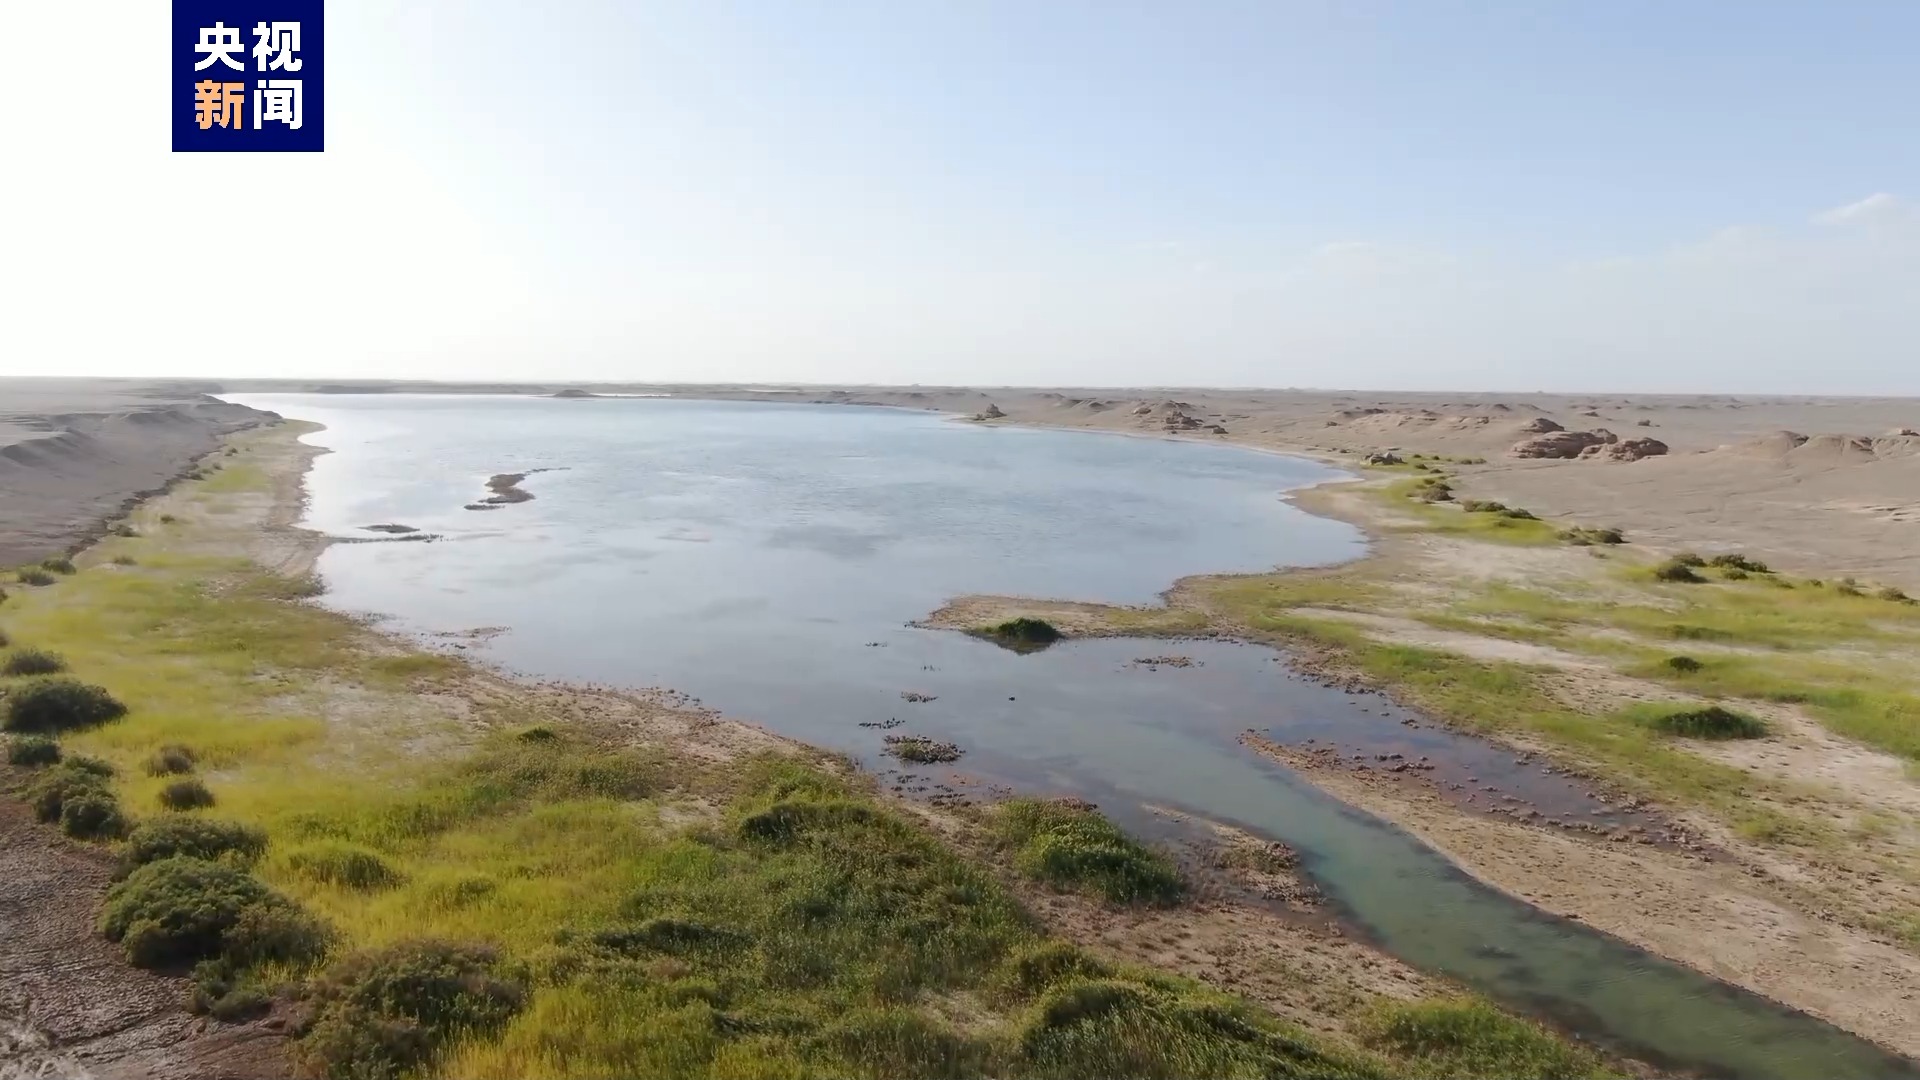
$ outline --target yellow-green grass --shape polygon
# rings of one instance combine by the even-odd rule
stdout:
[[[1417,519],[1417,530],[1500,543],[1525,546],[1541,546],[1561,543],[1559,529],[1551,523],[1537,519],[1508,517],[1496,512],[1469,512],[1452,503],[1425,503],[1414,497],[1428,481],[1428,477],[1420,476],[1404,480],[1394,481],[1372,489],[1377,498],[1387,503],[1395,514]]]

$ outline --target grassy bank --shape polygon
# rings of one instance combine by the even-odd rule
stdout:
[[[1600,524],[1547,523],[1520,509],[1466,498],[1442,471],[1408,464],[1368,470],[1380,475],[1356,486],[1303,496],[1315,508],[1366,525],[1376,542],[1370,557],[1336,568],[1183,581],[1163,609],[1126,609],[1109,624],[1089,605],[1073,606],[1073,634],[1151,633],[1157,625],[1296,648],[1315,671],[1376,686],[1454,727],[1545,748],[1616,787],[1687,814],[1704,813],[1731,842],[1752,843],[1800,864],[1787,878],[1796,904],[1920,945],[1920,822],[1905,786],[1920,773],[1920,608],[1897,589],[1854,580],[1791,578],[1737,553],[1644,552],[1631,538]],[[970,596],[948,606],[935,621],[964,631],[1057,610],[1052,602]]]
[[[67,671],[2,679],[10,702],[50,677],[96,686],[126,711],[52,722],[7,774],[10,783],[118,813],[115,823],[66,829],[119,854],[123,867],[100,926],[137,963],[193,969],[196,1007],[235,1022],[297,997],[311,1010],[294,1052],[308,1073],[337,1077],[862,1076],[1438,1076],[1493,1062],[1503,1076],[1597,1075],[1600,1063],[1535,1027],[1471,1001],[1362,1002],[1343,1037],[1310,1036],[1254,1006],[1185,979],[1104,960],[1054,936],[1019,904],[991,849],[1010,844],[1014,872],[1115,904],[1178,904],[1183,889],[1171,865],[1094,815],[1025,804],[934,832],[832,760],[640,699],[521,687],[442,656],[416,651],[305,602],[312,582],[268,574],[253,561],[299,455],[286,428],[241,437],[238,453],[135,518],[49,584],[10,588],[0,619],[13,648],[57,654]]]

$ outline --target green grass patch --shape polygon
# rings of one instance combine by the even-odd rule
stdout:
[[[1665,734],[1702,739],[1718,740],[1763,738],[1769,733],[1766,725],[1757,718],[1716,705],[1679,707],[1668,705],[1644,705],[1628,709],[1628,715],[1648,728]]]
[[[1447,535],[1467,537],[1500,543],[1531,546],[1559,543],[1558,530],[1527,511],[1507,507],[1502,504],[1477,500],[1466,500],[1455,503],[1424,498],[1431,488],[1424,477],[1390,482],[1372,490],[1381,498],[1391,503],[1397,512],[1417,519],[1419,529]]]
[[[1615,1076],[1592,1051],[1569,1044],[1540,1026],[1510,1016],[1476,998],[1379,1005],[1366,1018],[1359,1031],[1365,1044],[1391,1053],[1412,1067],[1399,1075],[1440,1080],[1470,1077],[1502,1078],[1506,1080],[1574,1080]]]
[[[1172,904],[1183,898],[1187,888],[1171,860],[1137,842],[1093,809],[1040,799],[1014,799],[995,810],[995,833],[1013,852],[1015,867],[1024,875],[1065,890],[1087,893],[1116,904]]]

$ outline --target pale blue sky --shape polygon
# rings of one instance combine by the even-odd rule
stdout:
[[[329,3],[329,152],[322,158],[167,155],[163,100],[118,89],[27,125],[53,169],[0,182],[39,213],[7,261],[26,316],[0,322],[0,354],[53,357],[67,367],[108,372],[598,378],[1920,393],[1920,3],[1062,3]],[[194,345],[193,285],[177,271],[197,232],[182,208],[211,190],[238,224],[265,221],[300,265],[227,284],[244,349]],[[123,18],[90,20],[85,45],[161,85],[166,5],[122,0]],[[0,14],[9,38],[52,30],[61,8]],[[13,101],[45,77],[31,58],[3,78]],[[304,332],[277,340],[261,309],[291,306]]]

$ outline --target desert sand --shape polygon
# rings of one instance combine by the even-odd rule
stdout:
[[[123,513],[129,501],[162,489],[227,434],[266,419],[262,413],[209,398],[196,384],[125,380],[9,378],[0,382],[0,566],[28,562],[67,551],[98,532],[104,522]]]

